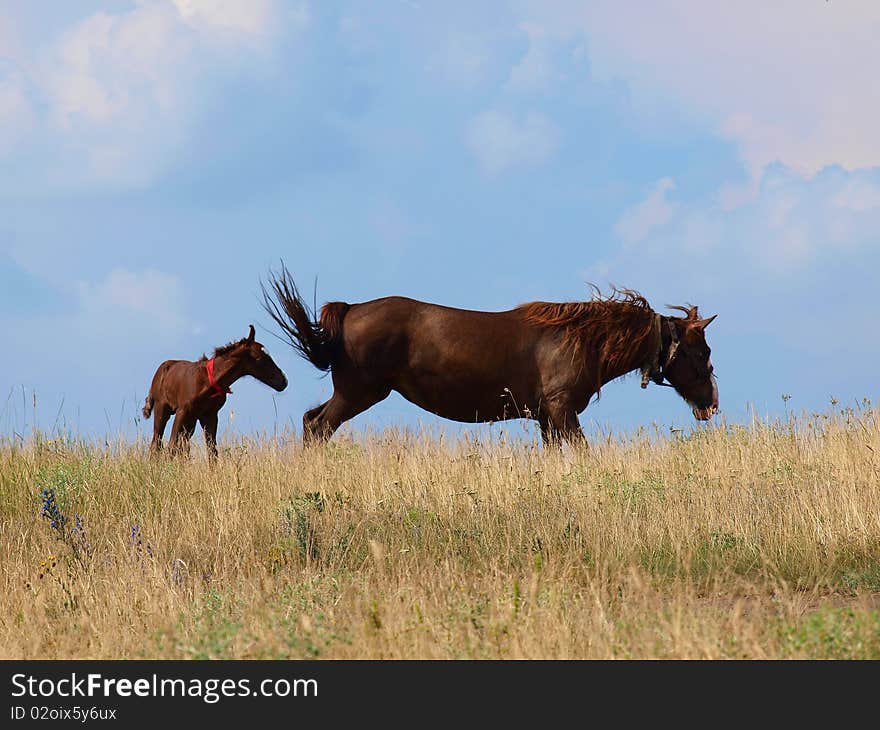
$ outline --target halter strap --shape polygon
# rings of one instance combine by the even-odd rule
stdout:
[[[215,358],[213,357],[207,361],[206,364],[207,373],[210,386],[212,390],[211,398],[221,397],[227,394],[231,394],[232,390],[228,388],[224,388],[218,385],[214,375],[214,370]]]
[[[663,348],[662,323],[664,318],[659,314],[655,314],[653,331],[656,345],[652,349],[652,358],[641,367],[642,374],[641,385],[643,389],[647,388],[648,382],[652,379],[656,384],[665,386],[669,384],[663,382],[665,377],[664,371],[670,364],[676,356],[679,345],[679,337],[672,318],[666,319],[670,335],[669,349],[661,364],[660,360]]]

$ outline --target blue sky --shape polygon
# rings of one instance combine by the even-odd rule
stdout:
[[[584,299],[587,281],[636,287],[656,306],[691,301],[718,318],[709,331],[725,418],[743,422],[750,412],[780,414],[785,393],[792,409],[824,409],[833,397],[846,404],[877,396],[876,275],[880,261],[880,96],[874,75],[880,64],[880,4],[810,0],[718,4],[687,0],[627,2],[282,2],[278,0],[0,1],[0,327],[5,336],[0,375],[0,434],[27,431],[36,423],[47,431],[60,424],[88,436],[147,433],[136,419],[155,367],[166,358],[193,358],[245,333],[251,321],[292,384],[279,396],[256,382],[239,382],[221,420],[221,433],[259,431],[300,422],[302,412],[329,397],[330,383],[273,337],[258,301],[259,279],[282,258],[305,291],[317,280],[317,299],[355,302],[395,293],[465,308],[504,309],[525,301]],[[635,377],[611,385],[580,418],[612,429],[693,424],[688,407],[667,389],[641,390]],[[353,421],[352,428],[442,424],[394,395]]]

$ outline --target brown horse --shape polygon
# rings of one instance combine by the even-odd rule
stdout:
[[[226,395],[232,392],[229,387],[242,376],[250,375],[280,392],[287,387],[288,381],[262,345],[255,341],[255,329],[251,324],[248,337],[216,349],[210,359],[203,356],[199,361],[167,360],[159,366],[153,378],[149,394],[146,399],[142,414],[148,419],[153,412],[154,430],[150,451],[157,454],[161,449],[164,430],[170,417],[176,413],[168,448],[173,452],[188,453],[190,441],[197,421],[202,425],[210,460],[217,458],[216,437],[219,411],[226,402]]]
[[[463,422],[484,422],[525,417],[539,421],[544,444],[561,438],[576,442],[584,439],[577,417],[605,383],[632,371],[642,370],[642,384],[668,382],[691,406],[697,420],[708,420],[718,409],[718,393],[704,331],[714,318],[700,319],[697,307],[670,307],[685,312],[685,318],[655,314],[644,297],[632,290],[615,289],[605,298],[595,289],[592,301],[568,303],[532,302],[504,312],[467,311],[393,296],[357,304],[334,302],[323,305],[319,323],[306,305],[284,266],[279,275],[270,274],[270,287],[263,286],[263,304],[292,346],[319,369],[332,372],[334,391],[330,400],[303,415],[304,441],[325,440],[343,423],[396,391],[420,407],[445,418]]]

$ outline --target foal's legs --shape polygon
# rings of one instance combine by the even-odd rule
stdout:
[[[199,421],[203,429],[204,435],[209,461],[213,463],[217,460],[218,452],[216,440],[218,423],[218,413],[214,412],[202,416]]]
[[[189,413],[185,411],[178,411],[175,417],[169,442],[169,450],[176,455],[179,454],[188,455],[189,451],[190,441],[194,431],[196,423],[196,419]]]
[[[154,431],[150,449],[151,454],[158,454],[162,448],[162,440],[165,428],[171,415],[171,409],[167,404],[160,402],[155,404],[154,403],[153,418]]]

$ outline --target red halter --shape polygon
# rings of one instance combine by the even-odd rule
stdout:
[[[214,375],[214,366],[215,358],[212,357],[211,359],[207,360],[206,364],[208,379],[213,392],[212,393],[211,398],[219,397],[227,394],[231,394],[232,390],[228,388],[223,388],[218,385]]]

